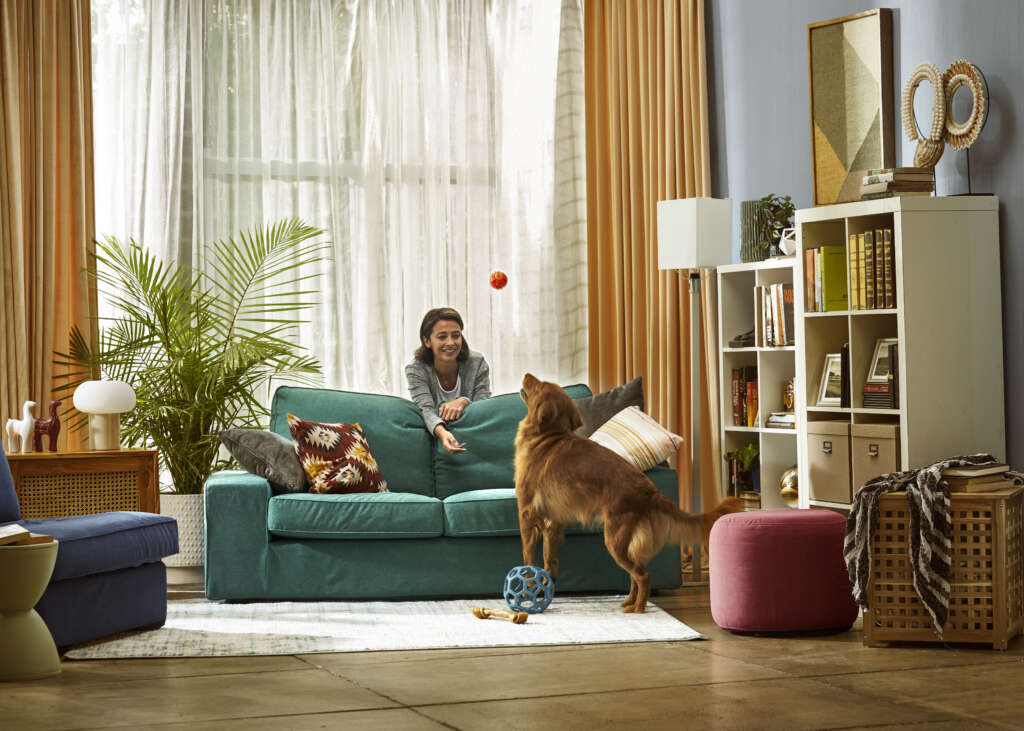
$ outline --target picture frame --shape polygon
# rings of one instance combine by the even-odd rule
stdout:
[[[892,10],[885,8],[872,10],[808,25],[808,52],[811,140],[814,205],[860,200],[860,184],[867,169],[893,167],[895,158]]]
[[[889,356],[889,345],[897,343],[899,339],[894,338],[880,338],[876,340],[874,351],[866,380],[867,383],[888,383],[890,371]]]
[[[842,375],[841,353],[830,353],[825,355],[819,386],[816,404],[818,406],[841,406]]]

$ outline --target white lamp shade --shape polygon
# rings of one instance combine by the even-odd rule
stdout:
[[[732,223],[732,199],[685,198],[657,202],[658,269],[684,269],[711,268],[731,263]]]
[[[116,414],[132,410],[136,404],[136,394],[129,384],[119,381],[90,380],[84,382],[78,386],[73,395],[73,404],[78,411],[91,414]]]

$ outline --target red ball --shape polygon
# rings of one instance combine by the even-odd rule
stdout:
[[[500,290],[506,286],[508,282],[508,277],[504,272],[497,270],[490,274],[490,284],[492,288]]]

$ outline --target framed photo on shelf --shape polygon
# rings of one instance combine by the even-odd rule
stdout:
[[[841,353],[830,353],[825,356],[821,377],[816,406],[841,406],[842,379]]]
[[[876,343],[871,363],[866,381],[868,383],[886,383],[888,382],[891,369],[889,361],[889,345],[899,342],[897,338],[879,338]]]

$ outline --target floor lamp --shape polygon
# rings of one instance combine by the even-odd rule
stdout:
[[[700,475],[700,303],[700,269],[713,268],[731,262],[732,199],[684,198],[657,202],[658,256],[658,268],[664,270],[689,269],[690,319],[690,396],[692,432],[690,442],[692,472],[691,477],[690,505],[681,506],[695,513],[701,512]],[[701,545],[692,546],[694,581],[701,581]]]

